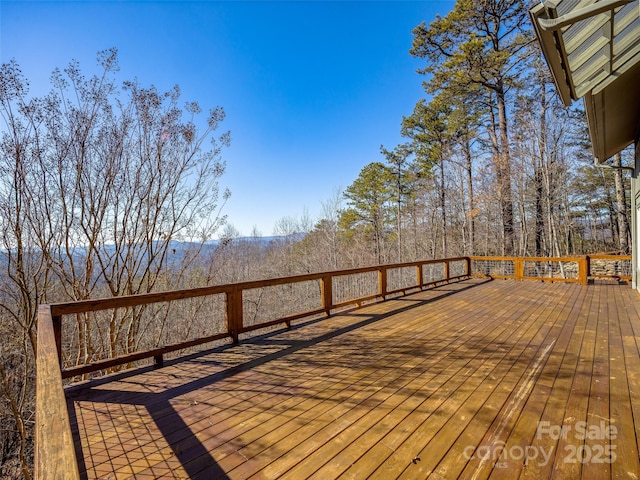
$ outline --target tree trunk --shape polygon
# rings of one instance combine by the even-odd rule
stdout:
[[[397,237],[398,255],[397,262],[403,262],[402,247],[402,240],[401,219],[401,215],[402,211],[401,206],[401,193],[399,182],[398,183],[398,187],[397,210]]]
[[[498,170],[500,174],[498,178],[498,183],[500,206],[502,221],[502,225],[504,236],[504,254],[507,256],[513,256],[515,241],[514,230],[513,206],[511,189],[510,152],[509,148],[507,115],[504,89],[500,88],[496,93],[498,112],[498,123],[500,139],[500,150],[498,160]]]
[[[630,232],[627,214],[627,209],[626,194],[624,186],[622,169],[616,168],[614,171],[614,175],[616,191],[616,195],[618,228],[618,241],[620,251],[624,254],[629,254]],[[614,167],[621,167],[621,154],[617,153],[613,158],[613,163]]]
[[[447,224],[446,203],[446,199],[444,167],[444,158],[441,158],[440,163],[440,201],[441,215],[442,237],[442,258],[447,258]]]
[[[543,191],[542,168],[540,164],[536,165],[534,178],[535,188],[535,256],[543,256],[544,223],[543,220]]]
[[[614,199],[615,195],[613,191],[610,179],[605,169],[600,169],[600,174],[603,180],[604,196],[605,207],[608,215],[608,224],[610,235],[612,242],[608,242],[604,232],[605,230],[605,225],[602,226],[603,241],[604,245],[609,244],[609,248],[619,245],[619,231],[617,211],[617,206]]]
[[[500,169],[500,149],[498,139],[498,126],[496,121],[494,108],[495,108],[493,93],[492,91],[489,96],[489,107],[490,125],[487,131],[489,136],[493,151],[492,154],[492,159],[495,172],[497,185],[501,185],[502,181],[502,173]],[[485,255],[487,255],[488,249],[489,221],[487,216],[487,219],[485,237]],[[502,232],[502,245],[501,254],[505,256],[504,241],[504,229]],[[501,193],[498,187],[498,208],[501,204]],[[502,219],[502,212],[499,217]]]
[[[473,178],[472,159],[471,148],[469,138],[466,138],[463,147],[466,163],[466,172],[468,187],[468,205],[469,227],[469,248],[467,254],[471,255],[475,255],[475,218],[476,214],[475,209],[475,202],[473,184]]]
[[[544,221],[543,220],[543,167],[545,162],[546,152],[546,86],[542,82],[540,101],[541,105],[540,128],[539,160],[536,165],[534,174],[535,192],[535,256],[543,256]],[[550,196],[546,201],[551,202]]]

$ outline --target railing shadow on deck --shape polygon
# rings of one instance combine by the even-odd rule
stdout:
[[[237,343],[241,334],[281,324],[292,327],[291,321],[329,316],[337,311],[360,306],[366,303],[418,291],[474,276],[509,278],[521,280],[572,281],[586,284],[590,266],[589,257],[519,259],[506,257],[459,257],[313,274],[228,285],[97,300],[91,300],[39,306],[39,321],[36,398],[36,437],[35,476],[40,479],[57,478],[79,479],[78,461],[72,433],[69,416],[75,413],[68,409],[63,386],[63,379],[124,365],[146,358],[154,358],[156,368],[163,365],[165,354],[227,338]],[[226,331],[206,337],[168,346],[130,353],[81,365],[73,365],[63,369],[62,340],[62,316],[108,309],[129,308],[136,306],[203,296],[224,294],[226,302]],[[320,307],[312,310],[286,315],[276,319],[249,325],[244,325],[243,304],[243,291],[310,281],[319,281]],[[334,283],[345,278],[372,273],[377,275],[377,284],[374,292],[359,293],[350,298],[340,298],[334,290]],[[191,388],[214,379],[205,377],[194,381]],[[284,350],[304,348],[308,344],[303,341]],[[631,260],[618,256],[613,261],[618,262]],[[212,462],[205,452],[200,457]],[[265,363],[271,357],[267,356],[258,361]],[[511,270],[504,268],[510,261],[512,265]],[[168,391],[169,398],[179,393]],[[526,269],[527,262],[535,267]],[[357,322],[353,328],[358,328],[362,322]],[[316,343],[324,339],[319,338],[311,341]],[[244,368],[252,368],[249,361]],[[553,268],[554,261],[560,268]],[[338,331],[334,335],[346,333]]]

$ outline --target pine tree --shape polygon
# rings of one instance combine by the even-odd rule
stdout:
[[[504,251],[507,256],[513,253],[515,244],[513,203],[511,189],[511,157],[509,147],[509,124],[507,114],[507,95],[509,88],[517,83],[531,33],[528,24],[527,6],[525,2],[513,0],[486,0],[479,2],[468,0],[458,0],[453,10],[444,17],[438,17],[427,27],[424,22],[415,28],[411,54],[428,62],[420,72],[432,76],[424,88],[433,93],[443,88],[470,89],[481,88],[486,93],[491,125],[489,132],[493,136],[494,156],[494,167],[501,213]]]

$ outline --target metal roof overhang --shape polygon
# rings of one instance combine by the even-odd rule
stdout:
[[[549,0],[530,9],[534,27],[547,62],[551,70],[560,96],[566,105],[583,97],[595,156],[604,161],[636,140],[640,126],[640,5],[638,0]]]

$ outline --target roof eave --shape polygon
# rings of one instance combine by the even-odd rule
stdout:
[[[560,97],[566,106],[571,105],[572,101],[577,100],[574,93],[571,88],[571,84],[567,77],[567,72],[562,55],[558,52],[556,35],[555,31],[546,30],[541,27],[538,21],[539,18],[549,18],[544,5],[541,3],[533,7],[529,13],[545,59],[552,73],[553,79]]]

